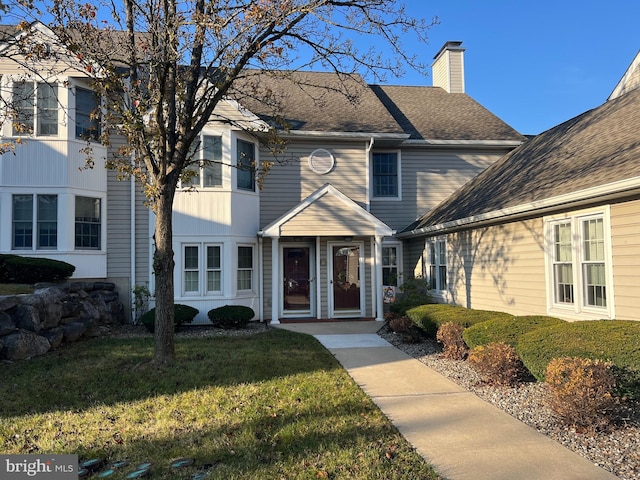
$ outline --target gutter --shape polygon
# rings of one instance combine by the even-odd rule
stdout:
[[[398,234],[397,238],[404,239],[424,235],[441,234],[472,227],[478,227],[509,220],[515,220],[525,217],[544,214],[556,210],[560,207],[576,207],[594,202],[624,198],[634,194],[640,195],[640,176],[627,179],[541,200],[471,216],[421,228]]]

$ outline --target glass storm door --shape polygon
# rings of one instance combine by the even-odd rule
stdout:
[[[333,309],[335,314],[339,316],[343,314],[354,313],[359,313],[361,309],[361,290],[360,267],[360,247],[357,245],[350,245],[344,246],[334,245],[332,249],[333,275],[332,273],[333,296]]]
[[[312,277],[310,268],[311,262],[310,247],[283,247],[283,273],[284,277],[283,294],[283,307],[285,313],[311,314],[311,298],[312,290],[311,281]]]

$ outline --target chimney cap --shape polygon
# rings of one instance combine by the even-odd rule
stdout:
[[[458,51],[462,51],[463,53],[466,49],[460,45],[464,42],[460,41],[447,41],[434,57],[434,60],[438,58],[445,50]]]

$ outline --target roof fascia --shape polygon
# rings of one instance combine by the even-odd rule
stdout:
[[[355,132],[343,132],[321,131],[310,131],[293,130],[289,131],[281,131],[280,134],[283,138],[299,138],[303,137],[324,138],[347,139],[363,139],[370,140],[371,138],[378,139],[384,139],[400,141],[406,140],[411,135],[402,133],[377,133]]]
[[[405,140],[402,145],[411,146],[433,146],[453,148],[463,146],[468,147],[492,148],[497,147],[505,147],[514,148],[519,146],[525,142],[521,140],[457,140],[453,139],[447,140],[430,139],[418,140]]]
[[[403,239],[426,235],[427,236],[449,233],[456,230],[515,220],[535,214],[541,215],[562,207],[578,206],[598,200],[612,200],[627,197],[634,194],[640,194],[640,176],[627,179],[562,195],[489,212],[405,232],[399,233],[397,237]]]
[[[607,101],[617,98],[624,90],[626,84],[636,69],[640,68],[640,49],[634,59],[610,95],[607,99]]]

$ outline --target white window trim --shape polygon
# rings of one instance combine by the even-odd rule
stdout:
[[[397,289],[402,285],[404,281],[403,268],[403,246],[402,242],[394,241],[383,241],[382,248],[392,247],[396,249],[396,257],[397,279]],[[385,269],[384,261],[381,268]]]
[[[215,298],[224,295],[225,278],[224,245],[222,242],[181,242],[180,247],[180,286],[179,290],[181,294],[180,298],[196,299],[207,298]],[[220,290],[216,291],[211,291],[207,290],[208,286],[207,277],[208,268],[207,267],[207,247],[212,246],[220,248],[220,265],[221,279]],[[186,280],[185,247],[198,247],[198,264],[197,268],[198,278],[198,291],[186,291]]]
[[[260,161],[260,152],[259,145],[252,139],[244,135],[232,135],[231,140],[231,163],[233,166],[232,183],[232,190],[235,192],[251,195],[258,195],[259,192],[257,175],[259,171]],[[238,165],[238,141],[240,140],[253,145],[254,149],[255,162],[254,169],[253,190],[250,189],[238,188],[238,174],[239,170]]]
[[[234,285],[235,289],[238,294],[242,294],[255,293],[256,289],[256,284],[257,280],[256,275],[256,259],[257,247],[255,244],[247,243],[237,243],[235,249],[235,266],[234,264],[235,280]],[[240,269],[239,264],[239,247],[248,247],[252,248],[252,265],[250,270],[251,272],[251,289],[238,289],[238,282]],[[250,269],[243,268],[242,271],[246,271]]]
[[[34,88],[33,105],[34,110],[33,119],[33,133],[14,133],[13,128],[13,120],[5,122],[6,126],[5,136],[11,138],[24,138],[53,139],[61,138],[61,132],[64,132],[64,126],[61,120],[61,113],[65,110],[60,106],[64,89],[64,86],[59,82],[57,78],[46,79],[7,75],[5,80],[2,81],[4,87],[7,91],[6,97],[9,105],[14,103],[14,84],[21,83],[32,83]],[[39,84],[48,84],[56,87],[56,101],[58,105],[57,128],[57,133],[54,135],[44,135],[39,133],[38,90]]]
[[[229,189],[229,178],[224,167],[229,165],[229,157],[228,152],[227,137],[224,132],[216,131],[202,131],[199,136],[200,147],[197,152],[198,158],[198,176],[193,178],[198,182],[190,185],[186,185],[180,182],[178,188],[184,192],[188,192],[193,190],[210,192],[214,191],[217,192]],[[221,158],[219,163],[221,170],[221,185],[204,185],[204,137],[219,137],[221,144]],[[195,168],[195,165],[190,166]]]
[[[380,149],[375,149],[370,152],[369,159],[369,166],[370,200],[376,202],[381,202],[388,201],[395,202],[402,201],[402,169],[401,150],[392,149],[388,150]],[[375,196],[374,191],[375,188],[374,183],[373,155],[377,153],[395,153],[397,160],[397,180],[398,196]]]
[[[445,289],[429,289],[430,293],[436,300],[448,302],[449,298],[450,267],[449,262],[450,253],[448,249],[448,242],[446,236],[429,237],[425,243],[425,278],[427,279],[428,285],[431,285],[431,266],[436,266],[436,285],[440,284],[440,270],[438,267],[442,266],[437,258],[437,263],[433,264],[431,262],[431,244],[437,245],[440,242],[444,242],[446,258],[445,264],[446,276]]]
[[[613,279],[610,213],[609,205],[601,207],[570,212],[563,214],[544,217],[545,249],[545,273],[547,304],[548,315],[577,320],[591,320],[607,318],[611,319],[615,318],[614,289]],[[583,251],[582,221],[592,218],[603,218],[606,291],[606,307],[598,307],[586,305],[584,298],[585,291],[582,277]],[[554,255],[554,242],[553,225],[560,223],[570,223],[571,223],[573,244],[572,253],[574,300],[574,304],[563,304],[555,302],[553,263]]]

